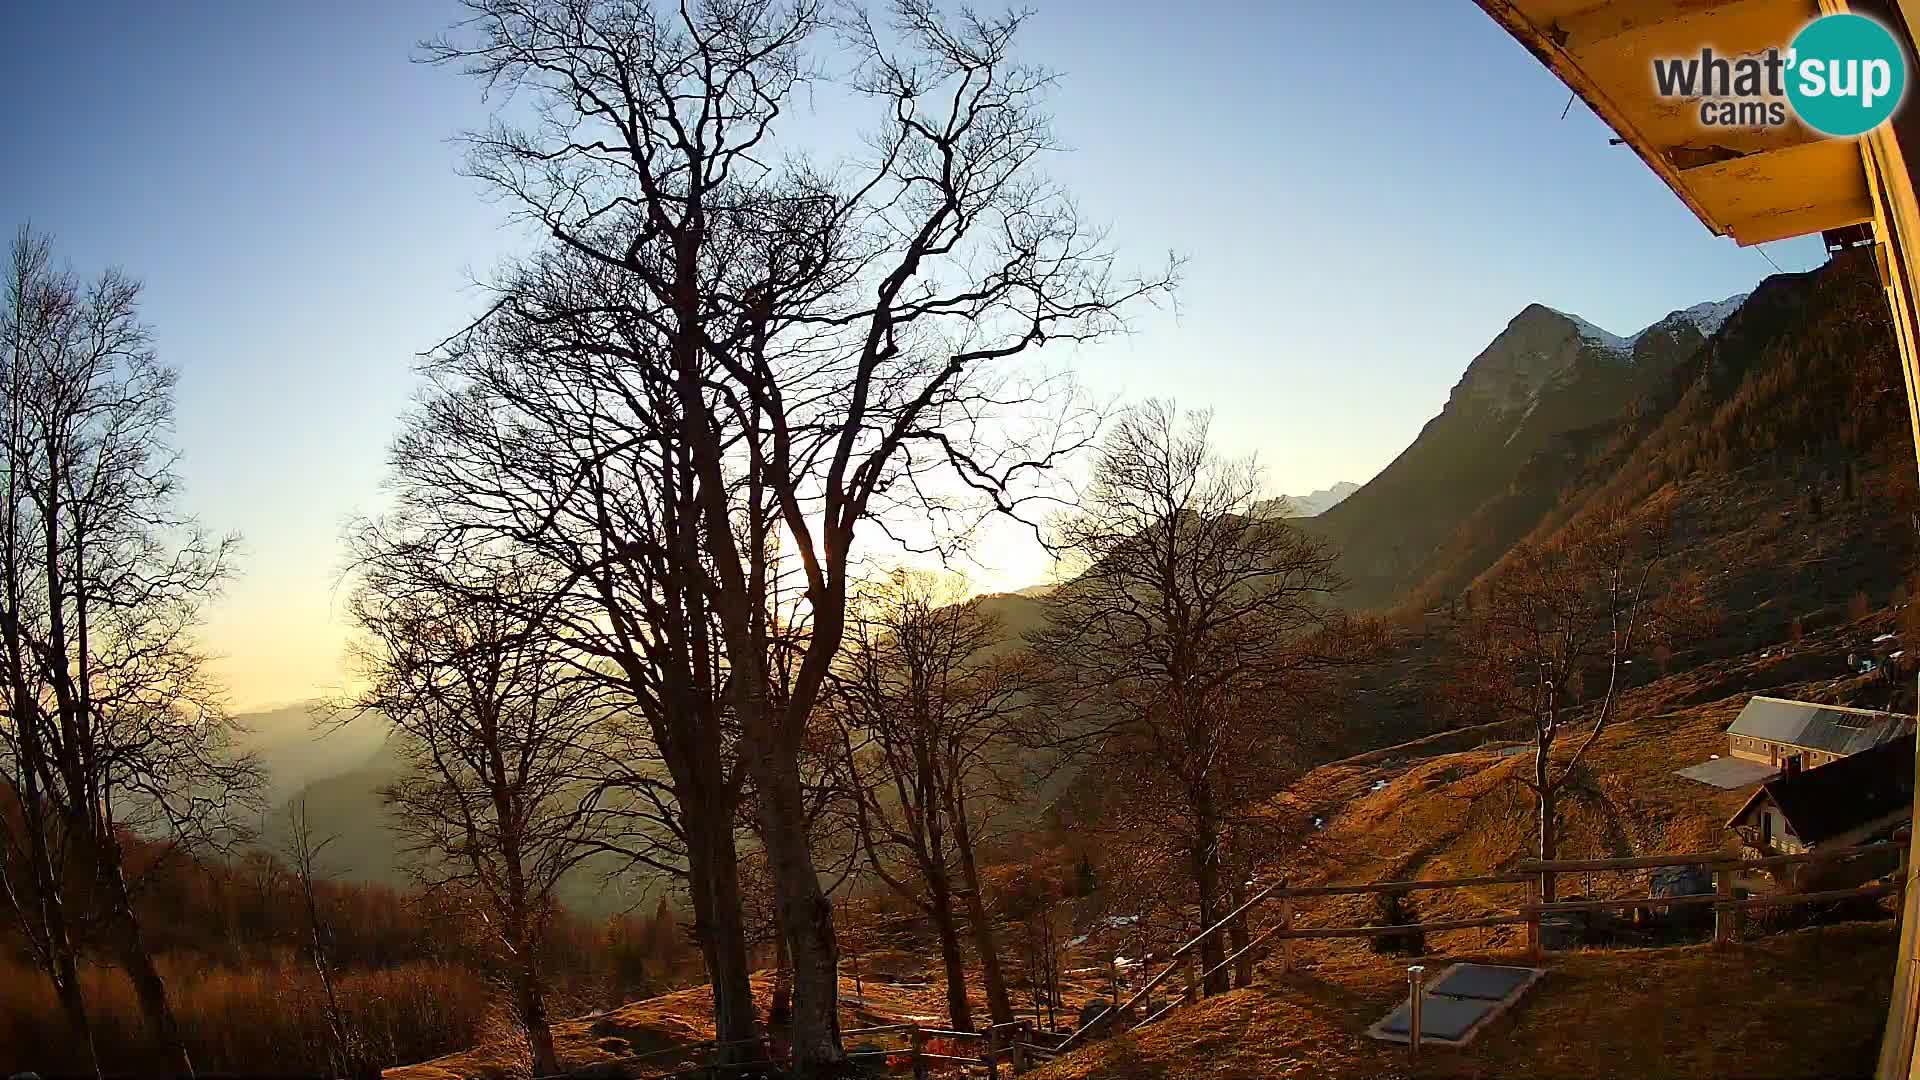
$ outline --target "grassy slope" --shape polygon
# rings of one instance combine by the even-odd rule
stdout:
[[[1538,994],[1473,1050],[1438,1052],[1418,1076],[1717,1075],[1819,1075],[1829,1059],[1784,1036],[1749,1037],[1754,1023],[1773,1032],[1833,1021],[1827,1044],[1846,1053],[1834,1062],[1869,1060],[1891,969],[1892,924],[1836,926],[1751,942],[1722,953],[1701,947],[1560,954]],[[1871,705],[1872,681],[1840,677],[1845,652],[1887,628],[1891,616],[1884,614],[1811,633],[1791,654],[1775,647],[1680,672],[1629,693],[1619,721],[1590,750],[1591,775],[1568,805],[1561,847],[1568,857],[1712,850],[1728,844],[1722,823],[1746,796],[1681,780],[1672,771],[1725,751],[1724,728],[1754,691]],[[1327,823],[1305,849],[1266,868],[1299,883],[1474,876],[1512,867],[1530,847],[1531,805],[1518,777],[1531,765],[1527,754],[1503,756],[1498,746],[1448,753],[1412,744],[1319,767],[1285,796]],[[1350,940],[1297,945],[1305,973],[1275,983],[1265,970],[1257,986],[1175,1014],[1138,1036],[1098,1045],[1040,1075],[1047,1077],[1393,1075],[1405,1057],[1360,1035],[1390,1005],[1404,978],[1402,962],[1378,958]],[[710,994],[696,988],[558,1024],[556,1034],[563,1061],[572,1068],[712,1037]],[[864,982],[864,1006],[842,1011],[847,1028],[931,1019],[945,1014],[944,991],[936,971],[922,988]],[[510,1037],[385,1075],[391,1080],[500,1080],[521,1053]],[[1427,919],[1460,918],[1510,910],[1520,897],[1514,886],[1421,894],[1420,910]],[[1445,962],[1517,949],[1519,927],[1432,934],[1428,947]],[[1363,897],[1302,901],[1295,915],[1299,925],[1350,925],[1373,916]],[[1622,1028],[1595,1011],[1593,987],[1622,988],[1617,1009],[1646,1014],[1651,1035],[1609,1042]],[[1570,881],[1563,892],[1644,896],[1643,873]],[[763,1011],[771,989],[764,972],[753,984]],[[1777,1008],[1792,1024],[1760,1023]],[[1100,988],[1072,986],[1074,1003]],[[917,978],[921,969],[904,955],[899,966]],[[1558,1066],[1525,1063],[1549,1053]],[[843,978],[842,995],[853,998],[854,982]]]
[[[1724,730],[1755,692],[1875,707],[1885,706],[1885,685],[1872,677],[1848,677],[1844,656],[1891,626],[1892,613],[1882,613],[1808,633],[1796,650],[1770,646],[1661,678],[1626,694],[1617,720],[1596,741],[1562,806],[1565,819],[1559,843],[1563,858],[1610,857],[1722,849],[1732,842],[1723,825],[1751,790],[1722,791],[1675,776],[1673,771],[1727,752]],[[1269,865],[1270,873],[1295,880],[1352,882],[1479,875],[1507,871],[1528,853],[1533,841],[1531,793],[1522,785],[1532,766],[1531,751],[1502,755],[1520,744],[1508,738],[1482,749],[1443,754],[1417,744],[1324,765],[1304,776],[1284,797],[1307,816],[1326,820],[1303,850]],[[1420,897],[1421,910],[1428,918],[1467,917],[1509,909],[1519,896],[1514,886],[1429,894]],[[1369,914],[1362,898],[1315,900],[1298,914],[1303,924],[1350,923]],[[1620,896],[1645,894],[1645,875],[1613,874],[1573,880],[1562,891]],[[1516,941],[1517,929],[1498,928],[1438,935],[1435,947],[1483,947]],[[1565,738],[1559,754],[1570,753],[1577,738]]]
[[[1717,949],[1707,945],[1661,950],[1582,951],[1554,957],[1548,974],[1521,1003],[1464,1049],[1430,1048],[1413,1064],[1402,1047],[1367,1039],[1364,1029],[1405,996],[1403,964],[1359,953],[1178,1011],[1152,1027],[1092,1046],[1030,1075],[1036,1080],[1122,1080],[1422,1077],[1824,1077],[1870,1075],[1889,993],[1895,937],[1891,923],[1830,926]]]
[[[1043,1080],[1179,1077],[1219,1078],[1425,1076],[1468,1077],[1834,1076],[1870,1073],[1887,998],[1895,939],[1893,922],[1843,924],[1753,940],[1727,948],[1585,950],[1553,956],[1548,977],[1523,1004],[1464,1051],[1437,1049],[1410,1069],[1403,1049],[1367,1040],[1363,1030],[1404,996],[1404,960],[1377,957],[1351,941],[1307,942],[1294,946],[1301,971],[1280,979],[1267,962],[1252,987],[1175,1013],[1149,1029],[1091,1047],[1034,1075]],[[1567,858],[1713,850],[1730,846],[1722,824],[1751,790],[1721,791],[1673,776],[1674,770],[1726,751],[1724,730],[1752,692],[1773,692],[1819,700],[1877,704],[1878,685],[1842,674],[1845,652],[1889,627],[1883,614],[1811,634],[1791,654],[1776,647],[1708,664],[1649,684],[1628,695],[1622,716],[1590,750],[1590,769],[1569,806],[1560,844]],[[1518,779],[1532,765],[1528,754],[1504,756],[1499,745],[1449,754],[1414,745],[1321,766],[1285,796],[1326,823],[1302,851],[1269,865],[1268,872],[1301,883],[1471,876],[1507,870],[1527,854],[1532,832],[1530,795]],[[1430,968],[1466,958],[1514,962],[1520,927],[1430,934]],[[1510,886],[1418,894],[1424,919],[1464,918],[1511,910],[1522,894]],[[1354,925],[1374,917],[1366,898],[1326,898],[1299,902],[1297,925]],[[1563,894],[1646,895],[1645,874],[1563,878]]]

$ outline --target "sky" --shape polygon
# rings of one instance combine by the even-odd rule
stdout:
[[[1259,457],[1272,492],[1298,494],[1377,473],[1441,407],[1467,364],[1527,303],[1541,302],[1625,335],[1680,307],[1745,291],[1776,269],[1804,270],[1823,258],[1814,238],[1745,250],[1712,235],[1582,106],[1546,71],[1469,0],[1386,0],[1366,5],[1036,0],[1021,53],[1063,75],[1052,103],[1064,151],[1046,163],[1092,218],[1108,223],[1124,265],[1152,267],[1172,252],[1187,260],[1177,305],[1140,314],[1129,336],[1079,351],[1071,363],[1094,393],[1126,401],[1155,395],[1212,411],[1220,448]],[[0,9],[10,100],[0,119],[0,211],[55,236],[60,256],[86,275],[115,264],[141,278],[161,357],[180,370],[177,431],[186,504],[209,528],[243,535],[237,578],[208,613],[203,636],[241,709],[321,695],[343,683],[342,529],[353,517],[379,511],[386,450],[412,390],[414,357],[478,312],[483,295],[472,283],[531,241],[476,182],[460,175],[456,133],[483,123],[492,105],[456,70],[413,63],[416,41],[445,30],[460,14],[453,2],[20,3]],[[1044,556],[1002,532],[984,546],[969,574],[984,587],[1013,588],[1047,576]],[[829,156],[843,121],[802,110],[794,123]]]

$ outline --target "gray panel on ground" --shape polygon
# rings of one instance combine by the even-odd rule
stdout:
[[[1430,993],[1452,997],[1497,1001],[1505,998],[1529,981],[1535,975],[1531,968],[1486,965],[1463,963],[1455,966],[1440,980],[1428,988]]]
[[[1440,1045],[1464,1046],[1520,1000],[1530,987],[1544,975],[1544,969],[1510,966],[1457,963],[1440,972],[1425,989],[1422,1000],[1422,1039]],[[1404,999],[1394,1010],[1366,1030],[1371,1038],[1400,1043],[1408,1042],[1408,1004]]]
[[[1458,1040],[1478,1021],[1493,1008],[1495,1003],[1481,1000],[1438,997],[1427,995],[1423,997],[1421,1028],[1422,1038]],[[1384,1032],[1404,1037],[1409,1031],[1408,1004],[1402,1003],[1381,1027]]]
[[[1778,769],[1765,763],[1730,757],[1721,757],[1676,771],[1676,775],[1725,790],[1732,790],[1760,783],[1778,774]]]

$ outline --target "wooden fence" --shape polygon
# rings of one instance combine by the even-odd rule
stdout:
[[[1553,915],[1651,907],[1713,906],[1713,942],[1726,943],[1736,938],[1742,914],[1748,910],[1898,894],[1908,878],[1905,844],[1882,844],[1749,859],[1720,852],[1611,859],[1523,861],[1514,872],[1470,877],[1291,887],[1281,881],[1270,885],[1168,955],[1166,966],[1104,1020],[1070,1033],[1045,1031],[1029,1020],[970,1033],[909,1024],[843,1030],[847,1044],[883,1038],[904,1040],[905,1046],[849,1052],[856,1061],[880,1057],[884,1068],[907,1063],[918,1080],[955,1066],[982,1068],[994,1080],[1067,1052],[1093,1034],[1128,1015],[1181,966],[1187,954],[1263,904],[1277,904],[1276,922],[1200,976],[1200,982],[1259,950],[1275,948],[1282,973],[1292,968],[1291,941],[1319,939],[1369,938],[1514,925],[1525,925],[1527,954],[1536,965],[1544,959],[1542,920]],[[1294,922],[1296,902],[1317,898],[1502,886],[1524,887],[1527,898],[1512,911],[1483,917],[1372,926],[1299,927]],[[1709,893],[1545,902],[1554,882],[1564,874],[1627,871],[1690,866],[1711,870],[1714,888]],[[1897,858],[1893,881],[1847,888],[1763,894],[1739,899],[1734,892],[1735,876],[1753,870],[1842,861],[1876,855]],[[600,1064],[640,1066],[648,1060],[701,1055],[748,1045],[760,1051],[748,1060],[706,1064],[657,1075],[658,1080],[721,1080],[741,1072],[778,1067],[771,1042],[764,1037],[747,1042],[699,1043],[620,1058]],[[1181,1003],[1177,998],[1134,1023],[1137,1027],[1161,1018]],[[955,1053],[956,1043],[978,1048],[978,1053]]]
[[[994,1080],[1005,1070],[1009,1075],[1023,1072],[1030,1064],[1052,1059],[1069,1033],[1045,1031],[1030,1020],[991,1026],[982,1031],[965,1032],[915,1024],[888,1025],[842,1030],[842,1040],[854,1048],[862,1042],[888,1038],[905,1042],[903,1046],[849,1050],[848,1057],[858,1063],[879,1059],[882,1073],[899,1064],[910,1065],[915,1080],[926,1080],[936,1072],[949,1071],[955,1066],[981,1068]],[[711,1040],[598,1062],[596,1066],[630,1067],[643,1072],[648,1061],[711,1055],[723,1050],[753,1048],[739,1060],[720,1062],[716,1061],[664,1073],[651,1073],[652,1080],[719,1080],[745,1072],[782,1068],[769,1038],[716,1042]],[[536,1080],[567,1080],[568,1073]],[[957,1043],[978,1051],[959,1054]]]
[[[1904,844],[1879,844],[1750,859],[1723,852],[1589,860],[1522,861],[1512,873],[1466,877],[1288,888],[1282,881],[1269,886],[1168,955],[1166,966],[1116,1010],[1115,1017],[1126,1016],[1181,967],[1187,954],[1259,906],[1271,903],[1278,907],[1276,923],[1200,976],[1199,982],[1256,951],[1276,946],[1282,973],[1292,966],[1291,941],[1314,939],[1369,938],[1514,925],[1525,925],[1527,954],[1536,965],[1544,959],[1542,919],[1559,914],[1654,907],[1713,906],[1715,915],[1713,942],[1727,943],[1736,937],[1741,916],[1746,910],[1898,894],[1908,874]],[[1524,886],[1527,898],[1510,912],[1474,918],[1373,926],[1296,927],[1295,901],[1321,897],[1457,889],[1491,886]],[[1700,866],[1713,872],[1713,891],[1699,894],[1544,902],[1560,874]],[[1806,892],[1781,892],[1736,899],[1733,888],[1736,875],[1750,871],[1874,856],[1897,857],[1898,869],[1890,883]],[[1095,1032],[1091,1025],[1071,1034],[1055,1052],[1065,1052]],[[1160,1019],[1181,1003],[1178,998],[1136,1022],[1136,1027]]]

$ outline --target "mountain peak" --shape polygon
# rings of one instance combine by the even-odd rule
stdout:
[[[1672,312],[1652,326],[1665,326],[1677,323],[1692,324],[1703,336],[1710,337],[1720,329],[1725,323],[1746,301],[1751,294],[1743,292],[1719,301],[1705,302]]]
[[[1584,356],[1620,364],[1634,365],[1642,339],[1655,330],[1675,331],[1688,326],[1704,337],[1711,337],[1746,300],[1749,294],[1743,293],[1722,300],[1705,302],[1671,312],[1631,335],[1617,335],[1579,316],[1538,303],[1527,304],[1469,366],[1449,398],[1449,408],[1477,404],[1501,415],[1529,409],[1546,387],[1569,379]]]

